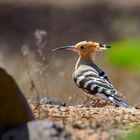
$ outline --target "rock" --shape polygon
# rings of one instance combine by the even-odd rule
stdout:
[[[39,103],[38,101],[38,99],[36,99],[32,97],[28,97],[28,101],[30,105],[31,104],[37,105],[38,103],[41,105],[49,104],[50,105],[56,105],[66,107],[67,105],[65,102],[59,99],[55,98],[50,98],[44,97],[40,99],[39,99]]]
[[[64,107],[68,105],[63,101],[59,99],[53,98],[49,98],[43,97],[45,98],[40,99],[40,104],[46,104],[55,105],[64,106]]]
[[[65,129],[61,127],[57,124],[54,123],[50,121],[41,120],[39,121],[32,121],[28,123],[27,124],[17,128],[11,129],[2,134],[1,138],[3,139],[1,140],[12,140],[10,139],[15,140],[71,140],[71,135],[65,131]]]
[[[1,110],[0,119],[0,139],[3,140],[71,140],[71,138],[70,134],[66,132],[66,130],[53,122],[45,120],[39,121],[40,120],[35,121],[35,118],[25,98],[14,80],[4,69],[0,68],[0,112]]]
[[[0,109],[1,113],[0,118],[0,123],[1,127],[14,127],[22,125],[30,121],[35,120],[35,118],[25,98],[15,81],[4,69],[0,68]]]
[[[135,105],[135,109],[140,109],[140,104],[136,104],[138,105]]]

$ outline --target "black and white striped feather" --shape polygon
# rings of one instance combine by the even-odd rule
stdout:
[[[118,106],[127,108],[131,106],[126,103],[121,99],[116,96],[117,95],[117,91],[116,90],[113,86],[109,80],[109,79],[105,73],[105,72],[102,71],[97,65],[93,64],[91,65],[83,65],[79,66],[77,70],[75,71],[73,75],[74,79],[75,82],[78,87],[83,89],[83,90],[92,95],[96,95],[99,94],[110,100],[115,104]]]

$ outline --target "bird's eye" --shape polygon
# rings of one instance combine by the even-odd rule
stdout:
[[[80,46],[80,49],[84,49],[85,47],[84,46]]]

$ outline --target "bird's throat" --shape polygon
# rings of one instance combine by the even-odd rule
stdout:
[[[77,61],[75,66],[75,70],[77,70],[80,65],[89,65],[93,63],[93,59],[91,55],[91,57],[84,57],[80,55]]]

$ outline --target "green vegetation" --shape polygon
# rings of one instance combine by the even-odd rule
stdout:
[[[140,70],[140,39],[127,39],[129,40],[125,40],[117,42],[112,44],[112,47],[109,52],[108,57],[109,62],[113,65],[121,68],[132,70]]]
[[[118,140],[140,140],[140,129],[136,129],[126,135],[118,138]]]
[[[126,140],[139,140],[140,138],[140,129],[138,129],[133,132],[128,134],[126,138]]]

